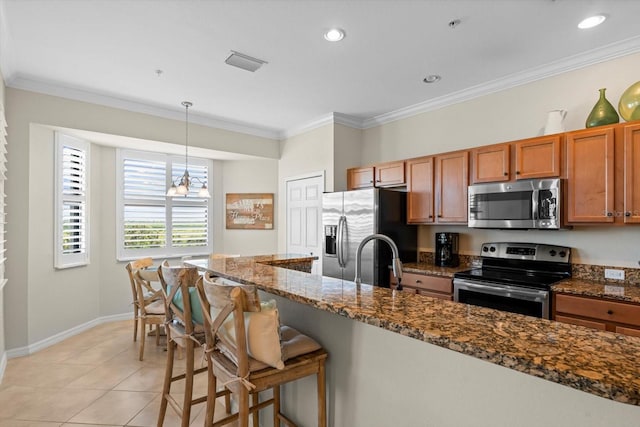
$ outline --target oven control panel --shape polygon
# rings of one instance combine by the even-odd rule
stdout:
[[[521,260],[559,262],[566,263],[570,262],[570,258],[571,248],[553,245],[531,243],[509,242],[496,242],[494,243],[484,243],[481,248],[481,256],[488,258],[516,259]]]

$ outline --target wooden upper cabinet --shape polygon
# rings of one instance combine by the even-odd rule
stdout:
[[[406,160],[407,182],[407,223],[434,223],[434,157],[423,157],[421,158]]]
[[[640,124],[629,125],[624,127],[624,223],[640,223]]]
[[[552,135],[519,141],[514,144],[515,148],[515,179],[544,178],[559,177],[561,173],[561,149],[562,135]]]
[[[614,223],[614,175],[614,128],[604,126],[585,130],[567,133],[567,222],[572,223]]]
[[[388,162],[374,165],[375,179],[375,187],[397,186],[406,184],[405,175],[405,161],[396,161],[394,162]]]
[[[510,181],[509,164],[510,166],[510,144],[498,144],[475,149],[471,151],[472,161],[472,183]]]
[[[405,161],[395,161],[377,164],[372,166],[353,168],[347,170],[347,187],[349,190],[375,187],[388,187],[405,185]]]
[[[369,188],[374,186],[374,170],[373,166],[369,166],[371,167],[353,168],[347,170],[347,186],[349,190],[354,189]]]
[[[440,155],[435,157],[436,162],[435,166],[436,202],[436,221],[439,223],[468,223],[468,192],[469,176],[468,172],[469,156],[469,151],[461,151]]]

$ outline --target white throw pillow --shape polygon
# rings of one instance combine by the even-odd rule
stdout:
[[[266,302],[261,302],[261,312],[245,313],[245,324],[247,331],[247,336],[248,352],[251,357],[268,365],[278,369],[283,369],[284,365],[282,356],[279,313],[274,299]]]
[[[245,313],[245,325],[247,345],[247,349],[249,356],[261,362],[278,369],[284,369],[284,364],[282,358],[279,313],[277,309],[275,300],[271,300],[266,302],[261,302],[261,311]],[[228,340],[235,345],[235,328],[232,313],[221,326],[219,332],[225,335]],[[213,320],[220,311],[212,307],[211,312]]]

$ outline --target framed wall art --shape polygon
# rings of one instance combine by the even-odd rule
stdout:
[[[226,193],[226,200],[225,208],[226,216],[226,229],[244,229],[267,230],[273,229],[274,209],[274,193]]]

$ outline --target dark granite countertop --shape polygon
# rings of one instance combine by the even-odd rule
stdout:
[[[264,264],[261,257],[240,257],[240,258],[192,260],[188,263],[235,281],[247,284],[254,284],[261,290],[319,309],[372,325],[416,339],[605,398],[640,406],[640,338],[605,332],[601,332],[582,327],[412,294],[320,276]],[[286,261],[287,255],[278,257],[279,261]]]
[[[436,266],[431,263],[420,263],[403,263],[403,272],[436,276],[445,277],[449,277],[453,278],[453,275],[457,272],[467,270],[472,267],[468,265],[462,265],[458,267],[442,267]]]
[[[556,292],[600,298],[605,298],[635,303],[640,304],[640,285],[627,281],[615,281],[605,282],[586,279],[572,278],[558,282],[552,286],[552,291]],[[407,263],[403,264],[403,272],[444,277],[452,277],[457,272],[467,270],[473,267],[469,265],[462,265],[458,267],[451,268],[447,267],[438,267],[431,263],[417,263]]]
[[[600,298],[604,298],[640,304],[640,286],[631,283],[621,282],[617,283],[605,282],[601,282],[593,280],[579,279],[572,278],[557,283],[552,286],[553,292],[570,294]]]

